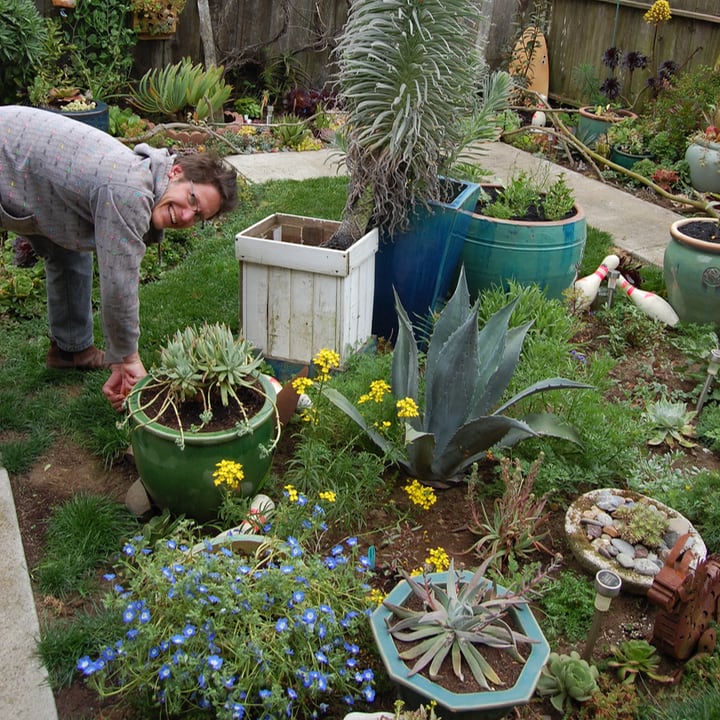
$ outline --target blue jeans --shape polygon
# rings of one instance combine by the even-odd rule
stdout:
[[[60,349],[69,352],[79,352],[93,345],[92,287],[93,277],[93,252],[77,252],[66,249],[41,236],[34,235],[26,237],[37,254],[44,259],[46,275],[46,285],[48,320],[51,338],[55,341]]]

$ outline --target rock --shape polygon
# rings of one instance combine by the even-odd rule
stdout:
[[[638,574],[649,576],[655,576],[660,571],[660,567],[654,562],[646,558],[639,558],[633,563],[633,568]]]
[[[635,550],[633,546],[629,543],[619,538],[616,538],[611,541],[613,546],[614,546],[618,549],[619,553],[628,555],[630,558],[634,558]]]
[[[600,525],[604,526],[613,525],[613,520],[612,516],[605,512],[600,512],[596,515],[595,519]]]
[[[603,529],[599,525],[593,524],[588,524],[586,527],[586,533],[588,538],[592,540],[598,538],[602,535]]]
[[[604,533],[611,538],[619,538],[620,533],[616,526],[612,525],[607,525],[602,528]]]
[[[624,552],[619,552],[615,560],[623,567],[629,569],[634,567],[635,563],[634,558],[630,555]]]
[[[639,544],[635,546],[635,558],[647,558],[649,554],[649,550],[643,545]]]
[[[125,502],[126,507],[137,517],[142,517],[151,510],[151,503],[148,495],[140,479],[137,479],[131,486],[126,493]]]

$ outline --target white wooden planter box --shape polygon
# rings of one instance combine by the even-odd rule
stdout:
[[[375,256],[378,246],[378,230],[370,231],[345,252],[317,246],[331,236],[341,224],[334,221],[284,214],[274,214],[239,233],[235,240],[236,257],[240,264],[239,296],[240,314],[244,336],[263,351],[267,358],[307,365],[321,348],[336,350],[343,359],[366,343],[371,335],[375,272]]]

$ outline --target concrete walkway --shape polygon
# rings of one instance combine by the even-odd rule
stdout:
[[[643,262],[662,267],[664,249],[669,241],[669,226],[681,215],[639,199],[628,193],[541,159],[503,143],[497,142],[483,145],[484,154],[479,164],[494,175],[488,179],[504,182],[522,170],[532,173],[549,172],[552,177],[564,173],[568,183],[574,190],[577,201],[585,211],[588,224],[611,234],[617,246]],[[322,150],[314,152],[285,152],[230,156],[228,159],[236,169],[252,182],[262,182],[273,179],[304,179],[321,176],[335,176],[346,172],[337,151]]]
[[[0,643],[0,717],[16,720],[56,720],[57,715],[52,693],[46,682],[46,674],[35,655],[39,626],[7,472],[0,467],[0,542],[4,551],[0,556],[0,585],[4,593],[0,618],[3,634]],[[661,266],[664,250],[669,238],[669,225],[680,216],[575,172],[571,172],[501,143],[485,145],[486,152],[480,164],[503,182],[521,170],[535,172],[547,170],[554,175],[564,172],[586,214],[588,224],[610,233],[618,246],[643,262]],[[253,183],[274,179],[302,179],[343,174],[345,170],[336,151],[323,150],[315,152],[286,152],[231,156],[228,161]]]

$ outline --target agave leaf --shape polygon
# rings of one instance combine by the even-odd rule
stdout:
[[[429,638],[423,642],[416,645],[397,655],[404,660],[411,660],[418,658],[416,663],[411,668],[409,674],[410,676],[423,670],[432,660],[436,653],[440,651],[447,644],[452,642],[452,638],[442,635],[435,638]]]
[[[391,444],[369,424],[365,420],[361,414],[351,402],[335,389],[324,386],[322,390],[323,395],[355,422],[383,452],[391,452],[392,448]]]
[[[451,648],[454,648],[455,644],[454,642],[445,642],[442,646],[436,653],[432,660],[428,669],[429,676],[433,680],[437,680],[441,666]],[[460,679],[463,679],[461,674]]]
[[[405,443],[406,441],[407,461],[402,464],[406,471],[423,482],[427,479],[431,480],[438,479],[432,469],[433,462],[435,455],[435,439],[432,434],[415,431],[411,426],[406,424]]]
[[[514,396],[500,407],[495,410],[494,415],[498,415],[521,400],[532,395],[546,390],[569,389],[593,389],[594,386],[569,380],[561,377],[556,377],[539,381],[529,386]]]
[[[533,430],[533,434],[540,436],[548,436],[566,440],[582,446],[582,442],[580,437],[574,427],[552,413],[531,413],[522,419]],[[513,429],[503,438],[500,444],[501,447],[510,447],[529,436],[526,433],[518,429]]]
[[[465,421],[469,407],[467,400],[475,385],[480,367],[477,356],[477,305],[439,351],[433,373],[426,369],[426,376],[424,428],[435,436],[436,454],[441,454],[454,433]]]
[[[518,327],[508,330],[504,342],[504,348],[495,371],[488,380],[484,388],[478,384],[473,400],[473,410],[471,418],[485,414],[488,410],[496,405],[509,385],[518,363],[527,332],[533,323],[528,322]]]
[[[398,316],[398,336],[394,347],[391,374],[391,384],[394,397],[399,398],[410,397],[416,401],[418,400],[418,350],[411,323],[395,291],[395,303]]]
[[[460,327],[467,316],[470,305],[470,298],[466,280],[464,266],[462,266],[459,280],[455,290],[440,314],[433,328],[432,336],[428,347],[426,359],[426,373],[431,375],[435,373],[438,357],[443,347],[453,333]]]
[[[452,655],[451,653],[453,671],[456,676],[464,683],[464,675],[462,671],[462,656],[460,648],[459,643],[455,642],[452,645]]]
[[[444,635],[445,633],[442,627],[437,625],[431,626],[429,625],[409,632],[397,630],[398,626],[397,625],[392,627],[392,631],[393,637],[405,642],[414,642],[439,635],[439,634]]]
[[[486,451],[501,441],[513,428],[525,433],[525,437],[534,435],[532,428],[520,420],[505,416],[490,415],[473,419],[462,426],[449,441],[442,455],[436,457],[430,469],[430,473],[417,473],[416,477],[421,481],[446,479],[455,476],[471,464],[485,455]]]

